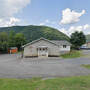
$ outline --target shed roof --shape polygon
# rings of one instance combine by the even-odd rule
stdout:
[[[71,46],[71,43],[65,40],[51,40],[52,42],[60,46],[60,45],[63,46],[61,45],[66,45]]]
[[[27,44],[22,46],[23,47],[25,47],[32,44],[41,40],[43,40],[48,41],[48,42],[53,44],[57,46],[60,46],[55,43],[49,40],[42,37],[41,38],[33,41]]]
[[[47,41],[57,46],[64,45],[66,45],[71,46],[71,45],[68,41],[64,40],[49,40],[42,37],[42,38],[39,39],[31,42],[27,44],[22,46],[23,47],[25,47],[38,41],[43,40]]]

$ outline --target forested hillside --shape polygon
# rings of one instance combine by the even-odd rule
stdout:
[[[28,41],[29,42],[37,39],[41,37],[43,37],[50,40],[69,40],[69,37],[63,33],[56,29],[50,27],[44,26],[35,26],[29,25],[31,26],[18,26],[8,27],[0,28],[0,32],[8,32],[9,34],[10,31],[14,31],[16,33],[23,33]]]

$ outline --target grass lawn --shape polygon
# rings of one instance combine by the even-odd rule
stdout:
[[[62,58],[77,58],[81,56],[82,56],[82,55],[81,51],[72,51],[66,54],[61,55]]]
[[[61,78],[52,79],[42,80],[41,78],[27,79],[0,79],[0,90],[90,90],[90,76],[82,76],[80,77],[75,77]]]
[[[84,65],[80,65],[88,69],[90,69],[90,64],[86,65],[82,64]]]

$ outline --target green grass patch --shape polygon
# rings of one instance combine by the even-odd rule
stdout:
[[[82,55],[81,51],[71,51],[71,52],[64,54],[61,55],[62,58],[77,58],[81,56],[82,56]]]
[[[80,66],[87,68],[88,69],[90,69],[90,64],[86,65],[83,64],[83,65]]]
[[[0,90],[90,90],[90,76],[81,76],[77,77],[73,77],[63,78],[58,78],[52,79],[42,80],[41,78],[29,79],[0,79]]]

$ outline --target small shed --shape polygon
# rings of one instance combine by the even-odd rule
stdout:
[[[13,54],[18,52],[18,48],[16,47],[12,47],[8,49],[8,53]]]

